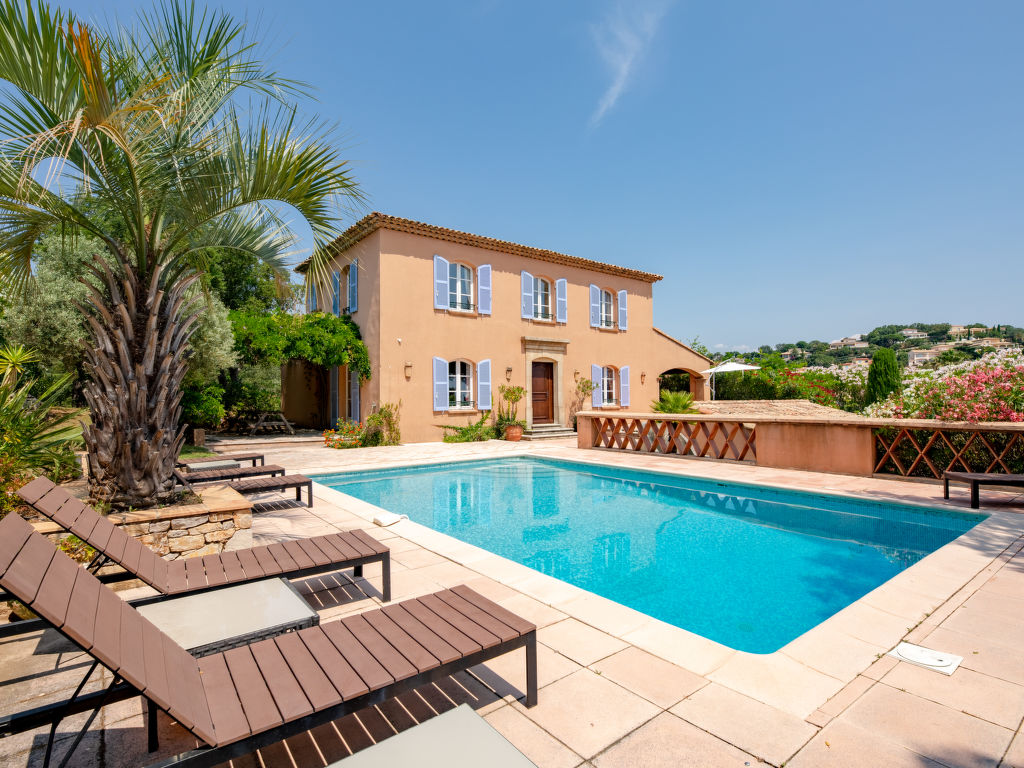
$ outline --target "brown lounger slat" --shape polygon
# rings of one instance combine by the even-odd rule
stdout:
[[[324,537],[325,542],[337,549],[344,556],[349,559],[355,559],[363,556],[360,551],[354,547],[345,533],[330,534]]]
[[[127,571],[138,574],[138,565],[145,551],[151,554],[153,553],[136,539],[129,537],[120,563]]]
[[[357,538],[363,542],[373,554],[381,554],[389,551],[389,548],[381,542],[374,538],[363,530],[359,529],[353,529],[347,532],[352,536]]]
[[[211,586],[218,586],[226,583],[227,580],[221,558],[218,554],[211,554],[203,557],[202,559],[208,583]]]
[[[336,690],[347,700],[369,693],[369,688],[324,632],[323,628],[318,626],[285,636],[299,638],[318,662]]]
[[[313,559],[309,557],[301,546],[296,540],[281,542],[284,548],[300,570],[304,570],[314,567],[316,564]]]
[[[441,600],[434,594],[421,597],[418,602],[427,607],[445,621],[476,642],[484,649],[489,648],[500,643],[499,638],[462,614],[447,603]]]
[[[397,681],[413,676],[418,670],[372,627],[363,616],[356,615],[344,618],[340,621],[368,652],[387,670],[388,674]]]
[[[70,532],[79,538],[84,541],[88,541],[95,527],[102,519],[99,515],[85,514],[86,509],[83,503],[79,502],[80,508],[74,523],[69,526]]]
[[[52,543],[43,536],[29,538],[18,554],[17,558],[7,570],[5,575],[8,591],[17,594],[26,596],[26,604],[34,600],[44,577],[48,569],[56,551]]]
[[[96,623],[95,640],[92,651],[108,669],[117,670],[123,665],[121,650],[121,622],[127,604],[111,590],[104,589],[100,593],[96,614]]]
[[[0,574],[5,573],[34,531],[31,525],[26,522],[24,526],[8,526],[10,532],[5,536],[0,538]]]
[[[94,645],[95,623],[99,597],[102,586],[98,580],[84,569],[79,569],[70,599],[66,619],[63,630],[71,639],[86,649],[90,649]],[[37,612],[43,612],[41,606]]]
[[[207,470],[197,469],[183,474],[184,479],[192,484],[199,483],[216,482],[248,479],[274,473],[285,473],[284,468],[278,465],[268,464],[263,466],[253,467],[242,467],[231,469],[211,469]]]
[[[48,516],[53,517],[61,513],[62,508],[67,507],[62,514],[66,517],[69,516],[72,523],[82,502],[69,494],[53,493],[57,487],[53,486],[50,491],[35,502],[33,506]]]
[[[129,683],[141,690],[145,687],[145,669],[143,649],[143,616],[136,610],[123,610],[121,617],[120,642],[120,651],[121,663],[118,671]]]
[[[110,537],[117,528],[107,518],[101,517],[96,524],[91,533],[88,542],[93,548],[100,552],[105,551]]]
[[[207,586],[208,582],[204,565],[201,558],[183,558],[185,565],[185,571],[187,587],[189,591],[200,589]]]
[[[282,573],[283,569],[280,565],[267,550],[266,546],[254,547],[252,552],[266,576],[276,575]]]
[[[295,541],[305,554],[313,563],[317,567],[324,565],[334,560],[326,556],[322,550],[314,543],[309,539],[299,539]]]
[[[111,533],[105,553],[108,558],[113,561],[120,564],[123,558],[124,552],[130,538],[124,531],[119,528]]]
[[[271,554],[281,567],[284,572],[290,572],[298,570],[298,566],[285,547],[282,543],[275,543],[267,546],[267,552]]]
[[[320,628],[341,654],[367,687],[371,690],[385,686],[394,682],[394,678],[368,650],[358,641],[340,620],[322,625]]]
[[[245,580],[244,571],[238,558],[237,553],[230,551],[221,553],[221,561],[228,581],[233,582],[240,582]]]
[[[186,565],[184,560],[175,560],[168,563],[167,585],[166,591],[173,594],[178,592],[187,591]]]
[[[484,611],[521,635],[536,630],[536,626],[478,593],[465,585],[458,585],[451,588],[452,592]]]
[[[251,550],[245,549],[234,551],[247,580],[252,580],[264,578],[266,574],[255,555]]]
[[[283,720],[249,647],[243,647],[225,651],[224,656],[247,720],[253,732],[261,732],[281,724]]]
[[[453,647],[463,655],[478,652],[484,648],[480,643],[465,634],[439,616],[422,603],[422,600],[412,600],[397,604],[411,615],[435,634]]]
[[[341,702],[343,697],[336,689],[297,633],[292,632],[276,637],[273,641],[293,674],[298,681],[305,696],[317,711]]]
[[[35,602],[50,607],[59,626],[63,624],[66,619],[67,611],[73,586],[80,567],[68,558],[53,558],[36,595]]]
[[[400,627],[443,664],[454,661],[463,655],[444,639],[440,637],[420,622],[400,604],[382,607],[382,613]]]
[[[329,562],[344,562],[352,558],[333,544],[331,534],[324,536],[319,536],[306,540],[315,546],[327,557]]]
[[[286,721],[306,716],[315,710],[305,695],[300,684],[291,670],[273,639],[267,639],[248,646],[270,691],[278,710]]]
[[[209,655],[198,660],[202,683],[209,705],[217,745],[228,744],[250,735],[252,731],[241,705],[240,695],[235,688],[223,654]]]
[[[165,635],[163,643],[169,658],[168,669],[170,675],[172,670],[176,672],[171,680],[172,709],[171,714],[180,718],[186,716],[178,713],[186,712],[188,717],[193,723],[190,730],[209,744],[217,743],[209,702],[205,692],[199,664],[192,656]]]
[[[437,597],[448,604],[468,618],[496,636],[502,641],[509,640],[519,635],[518,632],[483,610],[464,599],[450,590],[446,590],[436,593]]]
[[[166,711],[171,710],[171,701],[165,650],[163,646],[162,632],[147,620],[143,619],[141,627],[142,631],[142,644],[146,686],[145,695]],[[192,724],[184,721],[182,724],[188,727]]]
[[[386,615],[377,611],[370,611],[365,614],[365,620],[393,647],[421,673],[441,665],[438,659]]]
[[[46,477],[40,476],[21,487],[18,491],[19,496],[27,503],[32,505],[40,499],[53,488],[55,484]]]

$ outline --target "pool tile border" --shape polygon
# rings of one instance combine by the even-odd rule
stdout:
[[[985,571],[1017,540],[1021,514],[982,508],[989,517],[772,654],[753,654],[733,649],[440,532],[406,519],[384,529],[642,650],[728,688],[803,719],[810,717],[915,628]],[[693,462],[652,466],[652,459],[673,462],[665,457],[615,456],[622,467],[680,478],[721,481],[755,488],[797,490],[813,494],[942,509],[942,505],[905,498],[888,498],[880,491],[795,486],[696,474],[706,464]],[[554,447],[503,453],[500,458],[552,458],[575,463],[607,466],[607,455]],[[315,482],[313,495],[352,513],[370,523],[383,509]],[[466,454],[445,460],[402,460],[351,470],[358,472],[480,461],[487,457]],[[826,662],[837,648],[856,648],[860,658],[839,669]],[[823,476],[801,473],[819,479]]]

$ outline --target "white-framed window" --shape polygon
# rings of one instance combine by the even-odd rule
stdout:
[[[534,319],[552,320],[551,301],[552,294],[550,281],[544,278],[537,277],[534,281]]]
[[[613,294],[609,291],[602,289],[600,299],[600,318],[601,326],[607,328],[613,327],[614,323],[614,305]]]
[[[450,409],[465,408],[473,408],[475,404],[472,398],[473,386],[473,365],[467,361],[461,360],[455,360],[448,363],[448,404]]]
[[[473,311],[473,270],[464,264],[452,263],[449,266],[449,308],[458,311]]]
[[[617,403],[617,373],[615,368],[608,366],[602,368],[601,385],[602,403],[605,405],[613,405]]]

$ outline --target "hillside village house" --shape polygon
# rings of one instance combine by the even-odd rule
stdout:
[[[441,425],[466,425],[495,407],[501,384],[520,385],[527,391],[518,413],[534,436],[569,426],[578,380],[589,377],[597,386],[583,408],[648,410],[659,395],[659,377],[667,373],[688,373],[694,399],[705,400],[705,379],[699,372],[712,366],[710,360],[653,326],[652,288],[661,276],[372,212],[339,236],[326,285],[311,277],[308,309],[352,316],[369,350],[373,375],[365,382],[342,367],[322,375],[303,363],[291,363],[284,369],[282,401],[287,417],[304,426],[324,428],[341,417],[362,422],[380,403],[401,401],[401,430],[405,442],[441,440]],[[305,274],[308,262],[297,269]]]

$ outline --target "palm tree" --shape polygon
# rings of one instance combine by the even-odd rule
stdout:
[[[284,274],[294,232],[279,216],[282,204],[295,210],[311,227],[314,239],[313,267],[323,274],[326,248],[340,231],[336,217],[339,203],[361,201],[360,190],[320,125],[298,123],[292,103],[303,87],[274,74],[258,58],[244,26],[224,13],[201,12],[187,0],[162,0],[132,26],[105,32],[40,2],[1,0],[0,9],[0,163],[0,274],[12,292],[31,279],[31,251],[40,234],[55,227],[96,237],[106,246],[92,265],[87,313],[93,343],[87,354],[85,395],[92,421],[85,431],[93,495],[118,504],[142,506],[167,497],[173,486],[173,467],[184,439],[184,426],[179,426],[181,383],[187,368],[187,344],[203,307],[198,282],[207,250],[224,247],[252,254]]]

